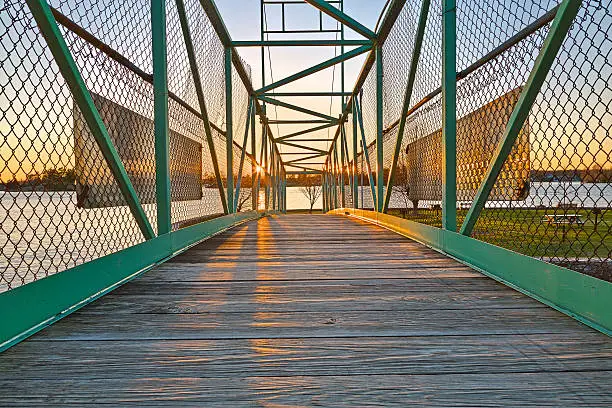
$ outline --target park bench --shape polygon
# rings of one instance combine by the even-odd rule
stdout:
[[[583,225],[584,221],[582,220],[582,216],[578,214],[545,214],[542,220],[550,224],[557,224],[555,225],[564,224],[572,224]]]

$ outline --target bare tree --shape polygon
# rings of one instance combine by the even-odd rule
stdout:
[[[408,170],[406,153],[403,151],[397,163],[397,165],[394,180],[393,190],[401,197],[403,206],[400,209],[401,216],[405,218],[409,205],[411,201],[410,196],[410,190]]]
[[[312,213],[314,205],[321,195],[322,193],[322,187],[315,182],[317,181],[310,180],[307,185],[300,188],[300,192],[307,198],[310,204],[310,208],[309,212]]]
[[[251,188],[245,189],[247,188],[243,189],[241,187],[240,192],[238,199],[237,208],[237,212],[240,212],[245,204],[251,199],[252,195]]]

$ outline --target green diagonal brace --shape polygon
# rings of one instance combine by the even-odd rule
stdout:
[[[462,225],[459,233],[470,236],[473,229],[503,166],[528,116],[532,106],[542,86],[564,40],[581,6],[581,0],[564,0],[559,7],[557,14],[551,25],[547,36],[528,79],[514,108],[505,130],[503,138],[498,145],[491,163]]]
[[[369,44],[365,46],[362,46],[350,51],[313,66],[290,76],[275,82],[257,90],[256,93],[259,95],[307,76],[357,56],[370,51],[371,47]]]
[[[389,206],[397,164],[401,150],[407,115],[412,94],[422,45],[431,0],[423,0],[421,7],[419,20],[416,34],[414,44],[404,97],[402,110],[399,127],[396,140],[395,148],[386,189],[383,212],[387,212]]]
[[[340,10],[324,0],[305,0],[305,1],[339,22],[365,37],[371,40],[376,40],[376,34],[372,31]]]
[[[49,6],[45,0],[27,0],[27,3],[63,77],[69,87],[74,99],[99,147],[145,239],[152,239],[155,235],[133,186],[117,152],[114,147],[106,128],[95,106],[92,98],[81,76],[77,66],[60,31],[56,21]]]
[[[289,109],[303,113],[318,117],[325,119],[331,122],[337,123],[337,119],[331,116],[314,111],[304,108],[300,107],[296,105],[284,102],[272,98],[261,96],[256,97],[261,101],[264,102]]]
[[[235,192],[234,196],[233,211],[236,214],[238,205],[240,192],[241,182],[242,175],[244,162],[246,154],[246,149],[248,138],[249,130],[251,121],[251,117],[252,107],[254,102],[250,97],[249,99],[244,136],[242,145],[241,154],[237,179]]]
[[[176,0],[177,7],[182,31],[188,57],[194,85],[198,100],[205,131],[206,139],[209,150],[217,184],[223,208],[225,214],[228,214],[228,208],[217,156],[212,134],[211,126],[208,115],[203,89],[193,45],[183,0]]]
[[[315,127],[303,130],[286,135],[275,139],[277,143],[290,138],[306,134],[332,127],[337,125],[336,121],[332,123],[329,123]]]

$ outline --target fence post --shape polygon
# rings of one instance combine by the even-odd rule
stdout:
[[[151,0],[152,51],[154,107],[155,166],[156,170],[156,184],[157,220],[158,236],[171,232],[171,200],[169,162],[169,138],[168,103],[167,56],[166,25],[166,9],[165,0]]]
[[[226,131],[226,185],[226,193],[229,213],[234,213],[234,209],[233,205],[234,201],[233,174],[233,120],[232,97],[232,51],[231,47],[225,47],[225,85]]]
[[[353,98],[351,109],[352,111],[353,149],[353,207],[357,210],[359,202],[359,191],[360,187],[358,179],[357,164],[357,154],[358,150],[357,133],[358,132],[357,125],[357,117],[355,104],[355,100]]]
[[[456,0],[443,0],[443,4],[442,67],[442,228],[452,231],[456,231],[457,224],[456,193],[456,68]]]
[[[376,203],[374,203],[375,210],[378,212],[383,212],[384,188],[384,166],[383,143],[383,71],[382,48],[379,44],[376,47],[376,110],[377,114],[376,119],[376,175],[376,185],[377,189],[376,198]]]

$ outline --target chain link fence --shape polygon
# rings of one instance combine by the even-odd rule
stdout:
[[[28,7],[23,1],[6,0],[0,6],[0,292],[16,287],[142,242],[144,238],[72,96]],[[78,0],[67,2],[51,0],[50,5],[65,40],[142,204],[150,224],[156,229],[155,152],[153,117],[152,52],[150,2],[139,0],[133,2]],[[176,1],[167,1],[167,45],[170,143],[171,217],[174,230],[221,215],[224,211],[179,17]],[[186,14],[210,122],[222,181],[227,180],[226,161],[224,67],[224,47],[198,0],[185,0]],[[247,115],[248,91],[233,68],[233,167],[236,187]],[[238,211],[251,210],[252,173],[257,167],[254,156],[247,146],[238,201]]]
[[[611,51],[612,5],[606,1],[585,0],[567,35],[543,86],[490,194],[472,234],[474,238],[607,280],[612,280],[612,214],[609,209],[612,199],[612,77]],[[457,188],[458,225],[462,223],[481,183],[547,35],[559,5],[557,1],[522,2],[511,0],[473,2],[458,0],[457,5]],[[389,213],[441,228],[442,166],[442,112],[441,83],[442,17],[441,2],[432,1],[430,6],[392,190]],[[385,183],[392,164],[421,5],[421,0],[408,0],[383,46],[383,142]],[[374,172],[376,165],[376,82],[374,66],[365,80],[360,98],[368,151]],[[361,208],[373,209],[367,173],[367,164],[359,141],[357,164]]]

